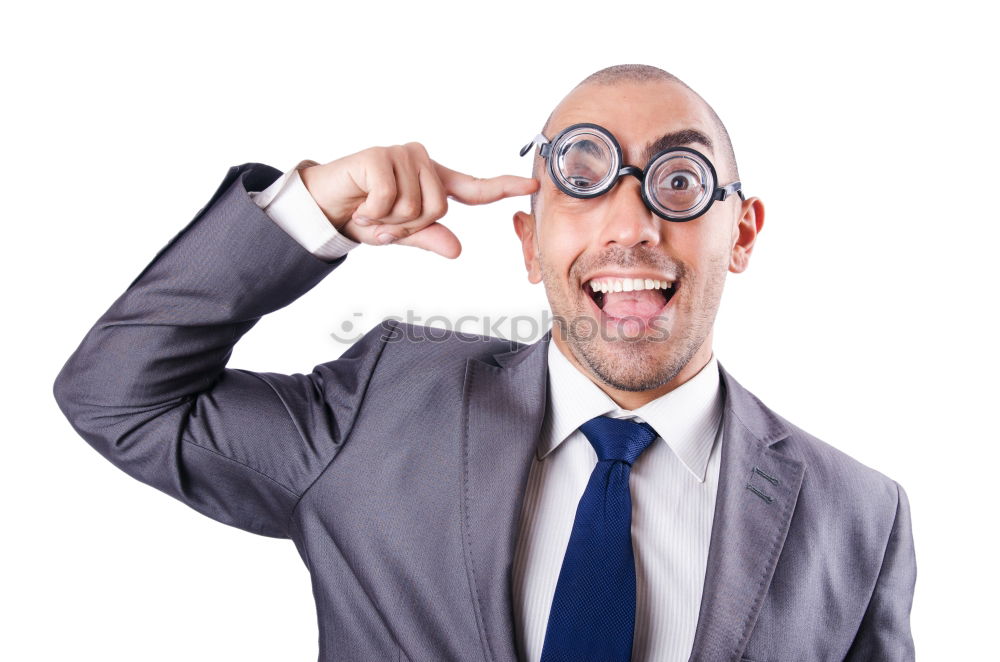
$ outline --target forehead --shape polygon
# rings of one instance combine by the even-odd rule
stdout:
[[[687,89],[675,83],[661,81],[643,82],[624,81],[611,84],[586,84],[577,88],[564,98],[553,112],[546,131],[547,138],[552,139],[563,129],[573,124],[587,122],[598,124],[609,130],[620,143],[627,161],[635,163],[640,161],[646,146],[666,134],[692,129],[701,132],[718,144],[715,127],[702,101]],[[714,158],[713,150],[698,144],[699,150]]]

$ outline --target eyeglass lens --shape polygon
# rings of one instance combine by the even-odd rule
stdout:
[[[607,184],[616,167],[616,156],[604,137],[592,132],[580,132],[569,136],[556,147],[556,161],[557,173],[567,186],[582,193],[588,192]]]
[[[693,154],[683,152],[667,153],[657,161],[646,174],[648,193],[664,211],[679,215],[691,213],[703,207],[708,203],[714,186],[711,173],[706,163]]]

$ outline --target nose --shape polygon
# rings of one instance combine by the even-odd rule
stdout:
[[[615,243],[627,248],[642,244],[652,247],[661,243],[662,221],[644,203],[641,193],[641,184],[635,177],[625,176],[618,181],[616,186],[605,195],[608,199],[603,208],[603,213],[600,240],[602,247]]]

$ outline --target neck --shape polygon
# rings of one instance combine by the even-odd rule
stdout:
[[[639,391],[630,391],[622,390],[608,384],[600,379],[579,362],[569,347],[562,333],[553,332],[551,341],[556,343],[559,350],[571,363],[578,370],[594,383],[604,392],[621,408],[630,411],[637,409],[650,402],[675,389],[689,380],[701,371],[710,360],[712,355],[712,331],[710,330],[704,341],[697,351],[673,379],[654,389]]]

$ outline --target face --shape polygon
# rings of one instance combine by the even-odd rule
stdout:
[[[763,219],[763,206],[755,197],[743,202],[735,195],[714,203],[706,214],[686,222],[666,222],[647,208],[642,200],[638,178],[624,176],[610,192],[592,199],[577,199],[562,192],[553,184],[543,160],[538,167],[540,186],[534,215],[518,211],[514,219],[531,283],[543,282],[554,317],[553,340],[569,360],[619,402],[634,408],[686,381],[703,367],[711,355],[712,328],[728,271],[743,271]],[[624,82],[612,85],[584,85],[571,92],[555,110],[545,133],[551,139],[568,125],[587,122],[599,124],[610,131],[621,145],[624,164],[645,168],[649,158],[647,148],[663,135],[693,130],[708,136],[715,146],[723,141],[702,101],[680,85],[663,82]],[[672,145],[695,148],[713,161],[721,187],[735,179],[721,154],[700,143],[683,142]]]

